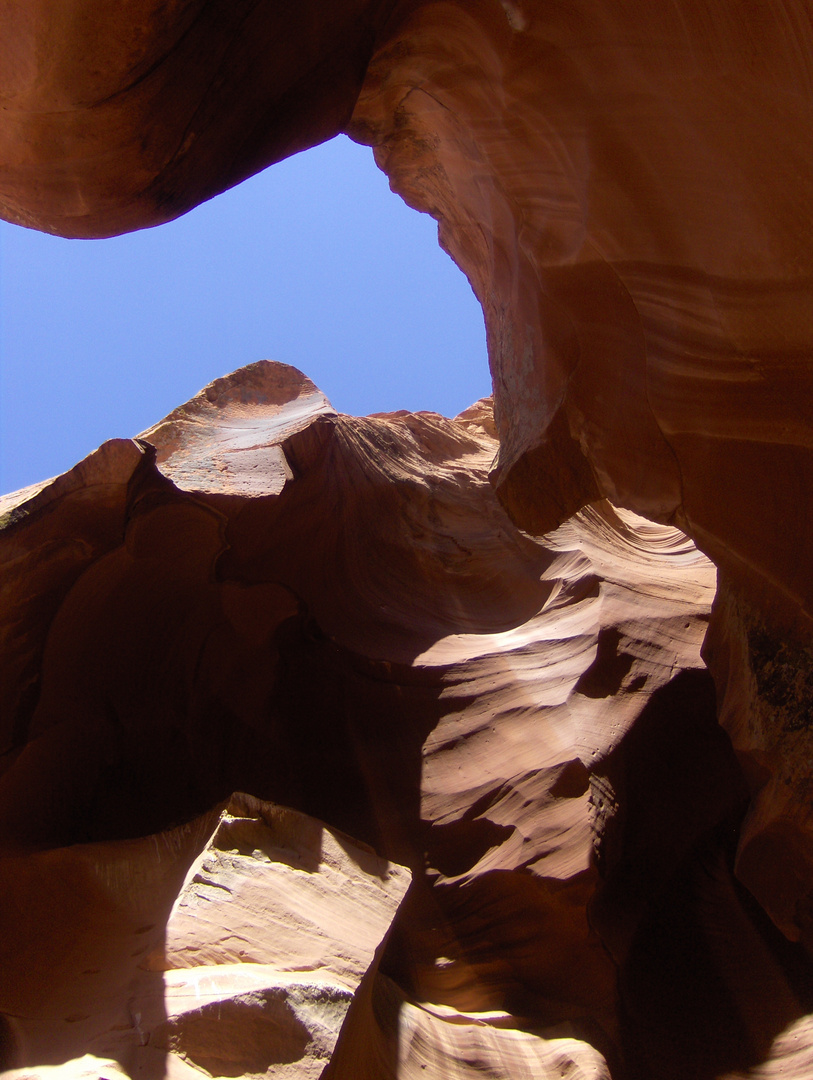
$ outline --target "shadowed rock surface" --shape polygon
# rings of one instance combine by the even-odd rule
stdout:
[[[74,1061],[73,1075],[101,1075],[110,1060],[131,1076],[267,1075],[283,1077],[319,1077],[330,1057],[350,1003],[362,977],[377,964],[377,953],[409,883],[409,873],[308,816],[236,793],[222,807],[186,825],[138,840],[81,844],[3,859],[4,1011],[8,1019],[4,1066],[20,1061],[36,1067]]]
[[[74,1063],[75,1074],[113,1059],[131,1076],[186,1076],[190,1065],[213,1076],[320,1075],[351,1000],[328,1076],[556,1076],[718,1076],[786,1060],[782,1034],[809,1009],[809,966],[800,947],[786,942],[732,875],[737,834],[749,793],[728,739],[716,722],[714,689],[699,654],[714,595],[715,569],[680,532],[597,501],[542,538],[520,532],[502,510],[487,476],[496,449],[488,401],[450,421],[431,413],[352,418],[338,415],[308,379],[292,367],[262,362],[218,381],[137,440],[108,444],[67,475],[3,500],[2,559],[7,690],[0,814],[4,873],[6,1069]],[[372,847],[377,857],[344,844],[353,861],[344,887],[329,866],[320,820]],[[312,816],[297,849],[262,830],[269,802]],[[213,839],[211,806],[245,789],[264,802],[233,800]],[[385,901],[376,922],[361,904],[364,881]],[[348,945],[325,947],[315,925],[361,949],[358,962]],[[190,971],[199,980],[195,1008],[188,1005]],[[379,962],[371,953],[390,932]],[[38,604],[26,606],[34,580]]]
[[[380,965],[357,990],[329,1069],[338,1076],[573,1075],[655,1078],[809,1076],[813,929],[813,461],[811,255],[813,24],[810,0],[656,4],[493,0],[347,0],[329,5],[137,0],[104,8],[85,0],[56,5],[8,2],[0,42],[0,212],[11,221],[71,236],[101,236],[164,222],[275,160],[344,130],[371,147],[397,193],[438,219],[440,240],[469,278],[485,312],[495,398],[452,422],[432,415],[340,418],[313,385],[292,369],[256,365],[213,385],[141,439],[110,442],[65,476],[2,501],[0,840],[9,874],[87,844],[102,855],[205,814],[236,790],[293,807],[357,837],[414,874]],[[46,1065],[22,1034],[33,1015],[12,998],[2,1006],[7,1065]],[[7,900],[3,916],[36,938],[49,904]],[[37,999],[60,966],[59,953],[6,984]],[[116,1069],[77,1039],[68,1073]],[[155,896],[168,910],[180,882],[170,876]]]
[[[103,9],[89,0],[60,5],[9,0],[4,7],[0,59],[0,212],[11,221],[71,236],[102,236],[164,222],[274,161],[343,131],[375,148],[376,159],[406,202],[438,218],[441,242],[467,275],[485,311],[500,447],[493,474],[501,500],[520,527],[544,534],[597,497],[685,531],[719,567],[721,593],[706,653],[721,697],[721,717],[745,766],[756,805],[743,839],[737,872],[787,935],[810,941],[813,903],[813,737],[810,720],[813,620],[813,422],[811,201],[813,94],[813,11],[809,0],[652,4],[506,0],[357,0],[297,4],[135,0]]]

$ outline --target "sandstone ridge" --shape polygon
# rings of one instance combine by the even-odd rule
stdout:
[[[472,283],[485,311],[500,449],[492,475],[501,500],[520,528],[543,534],[597,498],[685,531],[720,569],[720,597],[705,654],[718,682],[720,715],[744,764],[756,804],[740,853],[739,874],[788,935],[808,934],[813,858],[811,697],[813,616],[813,420],[810,208],[813,24],[810,0],[659,5],[519,0],[347,0],[329,5],[301,2],[294,13],[267,0],[248,5],[190,0],[168,6],[142,0],[102,10],[85,0],[54,6],[12,3],[4,17],[0,87],[0,214],[17,223],[70,236],[102,236],[164,222],[272,162],[344,130],[373,148],[395,191],[439,221],[440,239]]]
[[[729,741],[716,722],[714,687],[699,655],[715,592],[715,568],[681,532],[597,500],[542,537],[517,530],[496,497],[488,475],[497,448],[487,400],[452,421],[431,413],[352,418],[338,414],[300,371],[264,361],[219,380],[137,439],[108,444],[63,477],[4,499],[0,552],[3,569],[4,754],[0,796],[4,934],[3,1067],[16,1075],[108,1075],[193,1076],[459,1077],[494,1076],[686,1077],[804,1075],[808,1065],[809,961],[800,945],[788,942],[734,877],[734,857],[749,790]]]
[[[154,1018],[155,1076],[172,1070],[255,1076],[295,1067],[343,1077],[576,1075],[653,1080],[810,1076],[813,931],[813,412],[810,210],[813,26],[810,0],[596,4],[596,0],[341,0],[330,5],[136,0],[120,5],[8,3],[0,45],[0,213],[11,222],[68,236],[104,236],[163,223],[271,163],[343,131],[370,147],[396,193],[438,220],[440,241],[469,278],[485,314],[495,398],[451,421],[429,414],[354,419],[339,415],[305,376],[283,365],[258,364],[218,381],[139,438],[110,441],[64,476],[0,500],[2,757],[0,835],[8,924],[0,1038],[7,1069],[57,1069],[81,1077],[140,1068],[105,1041],[114,1027],[138,1042],[125,949],[127,901],[152,880],[163,927],[209,815],[237,790],[353,837],[414,877],[397,915],[391,894],[364,953],[387,939],[348,998],[333,995],[329,1024],[314,999],[263,980],[229,998],[226,1042],[267,1045],[269,1030],[286,1031],[288,1062],[218,1056],[204,1005],[192,1021]],[[76,972],[97,969],[118,1018],[107,1028],[96,997],[74,1008]],[[62,905],[66,933],[32,964],[26,958],[52,915],[47,897]],[[62,881],[84,883],[91,937],[70,933],[75,905]],[[83,948],[103,958],[77,968]]]

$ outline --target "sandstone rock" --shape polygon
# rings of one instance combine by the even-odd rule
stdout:
[[[0,838],[8,881],[28,883],[24,927],[46,925],[58,876],[85,845],[118,844],[202,813],[238,787],[301,808],[364,838],[416,873],[378,977],[357,993],[332,1068],[354,1076],[624,1072],[643,1078],[804,1075],[809,1071],[810,952],[813,947],[813,666],[811,337],[809,4],[566,5],[484,0],[360,0],[334,5],[128,4],[105,11],[78,0],[66,6],[10,4],[3,20],[0,203],[9,220],[69,235],[102,235],[165,221],[270,162],[345,129],[368,145],[404,199],[438,218],[441,238],[483,302],[495,388],[496,427],[485,404],[451,423],[435,417],[340,418],[299,372],[261,366],[220,381],[137,441],[112,442],[64,477],[2,501]],[[272,956],[234,971],[224,962],[200,1015],[183,1004],[186,975],[173,970],[179,1005],[156,1029],[168,1070],[191,1070],[179,1055],[244,1074],[268,1068],[259,1048],[284,1020],[296,1049],[299,1017],[317,1008],[302,984],[266,978]],[[60,1043],[53,1016],[28,1036],[44,1071],[57,1058],[72,1076],[107,1068],[105,1054],[88,1058],[80,1013],[70,1012],[73,1037]],[[718,565],[720,587],[704,652],[716,680],[722,735],[698,652],[715,581],[678,524]],[[103,919],[75,943],[118,972],[119,924]],[[175,887],[144,853],[135,860],[164,903]],[[14,1048],[23,1007],[13,994],[0,1033]],[[242,1037],[211,1041],[210,1006]],[[13,991],[35,1008],[43,981],[33,977]],[[83,915],[63,897],[69,926]],[[485,481],[491,473],[510,524]]]
[[[806,1018],[792,1025],[778,1036],[771,1050],[770,1059],[747,1073],[728,1074],[724,1080],[750,1080],[772,1080],[776,1077],[803,1077],[809,1075],[813,1066],[813,1034],[810,1017]]]
[[[790,638],[777,642],[763,613],[743,592],[722,579],[703,654],[717,677],[720,721],[730,735],[753,794],[751,808],[743,826],[736,872],[790,940],[802,941],[809,954],[813,955],[813,746],[813,649]]]
[[[9,682],[0,791],[5,971],[13,973],[1,1004],[7,1068],[111,1058],[132,1076],[319,1075],[349,1005],[327,1075],[344,1078],[470,1075],[674,1078],[720,1076],[783,1067],[797,1051],[782,1035],[812,1010],[809,958],[781,936],[733,876],[734,850],[749,791],[727,737],[716,723],[713,685],[699,655],[715,590],[715,569],[681,532],[598,500],[543,537],[517,530],[496,498],[488,476],[496,448],[487,401],[454,419],[407,413],[360,419],[337,415],[301,372],[262,362],[217,382],[134,443],[116,444],[92,461],[125,452],[111,492],[88,463],[40,490],[19,494],[0,540],[4,588],[23,598],[38,553],[54,542],[83,556],[46,569],[51,609],[4,606],[0,640],[17,665]],[[399,864],[414,875],[381,957],[373,960],[405,883]],[[297,825],[298,855],[278,834],[303,813],[330,826]],[[208,808],[247,789],[222,822]],[[357,837],[380,855],[364,854],[340,833]],[[319,874],[311,867],[321,828]]]
[[[813,779],[808,691],[784,690],[781,710],[793,737],[771,729],[775,691],[764,697],[755,673],[799,658],[806,673],[813,626],[813,543],[808,509],[813,501],[811,247],[808,243],[811,97],[811,12],[809,0],[751,5],[722,0],[712,8],[683,0],[666,6],[519,0],[357,0],[283,8],[273,3],[132,2],[103,10],[85,0],[55,8],[39,1],[4,8],[0,136],[0,211],[11,221],[72,236],[98,236],[163,222],[266,165],[344,129],[374,150],[395,191],[439,220],[441,242],[465,271],[484,307],[501,443],[493,474],[502,501],[520,526],[542,534],[600,496],[651,519],[680,526],[718,566],[728,596],[719,613],[741,611],[757,649],[734,647],[745,668],[730,679],[726,644],[707,649],[725,707],[723,717],[745,760],[758,802],[739,869],[787,934],[809,936],[813,834],[809,792]],[[276,470],[264,451],[240,447],[246,485],[251,457]],[[723,643],[748,634],[738,619],[718,632]],[[245,430],[220,463],[227,474]]]
[[[484,1074],[499,1080],[510,1080],[515,1077],[570,1077],[582,1080],[611,1080],[605,1059],[593,1047],[564,1030],[547,1032],[545,1036],[515,1029],[515,1017],[499,1012],[462,1013],[447,1007],[419,1007],[408,1002],[391,980],[379,975],[374,984],[374,1024],[366,1026],[357,1043],[346,1036],[325,1075],[325,1080],[341,1076],[382,1079],[426,1076],[459,1080],[474,1080]]]
[[[89,1053],[79,1058],[56,1065],[45,1065],[29,1068],[7,1070],[3,1075],[9,1080],[81,1080],[113,1080],[127,1075],[118,1063],[111,1059],[99,1059]]]
[[[760,640],[758,649],[737,650],[742,668],[733,673],[725,645],[706,649],[724,705],[722,719],[746,759],[757,802],[744,838],[738,871],[787,934],[810,941],[813,904],[813,736],[810,721],[810,643],[813,638],[813,544],[807,508],[813,503],[813,386],[811,370],[813,262],[797,223],[809,215],[809,155],[811,12],[807,0],[757,12],[736,3],[716,5],[713,13],[687,2],[660,9],[585,1],[570,5],[425,3],[402,13],[374,54],[348,131],[374,147],[377,161],[406,202],[437,217],[441,241],[467,275],[484,307],[501,443],[493,476],[502,501],[520,526],[543,533],[598,494],[652,519],[679,525],[715,561],[732,602],[719,605],[715,638]],[[765,698],[754,672],[767,666],[788,673],[778,721],[775,690]],[[721,624],[734,611],[746,611],[748,627]]]
[[[9,858],[0,863],[4,887],[5,984],[0,1005],[9,1028],[4,1065],[23,1064],[12,1076],[103,1077],[109,1060],[124,1075],[211,1076],[318,1077],[329,1059],[354,993],[363,976],[377,966],[377,954],[409,882],[409,873],[308,816],[237,794],[223,810],[178,829],[140,840],[84,845]],[[44,1064],[63,1060],[86,1049],[92,1051],[55,1069]],[[46,911],[58,903],[60,919],[48,919]]]
[[[222,1],[182,0],[169,6],[156,0],[137,0],[104,9],[88,0],[57,8],[42,0],[22,3],[12,0],[3,9],[0,91],[5,121],[0,130],[0,200],[3,216],[17,223],[69,236],[110,235],[174,218],[268,164],[338,134],[349,117],[360,87],[375,32],[393,5],[391,0],[343,0],[327,8],[316,0],[285,9],[270,0],[250,4]]]
[[[809,537],[802,508],[811,501],[810,369],[803,358],[813,333],[808,297],[813,267],[794,212],[811,167],[803,131],[812,108],[806,59],[811,41],[808,3],[757,14],[736,4],[717,5],[712,16],[687,3],[654,12],[636,4],[611,7],[582,0],[573,6],[424,3],[402,14],[374,55],[349,130],[374,146],[377,160],[405,200],[439,218],[441,239],[470,279],[485,309],[501,443],[496,479],[507,506],[536,532],[551,528],[597,492],[648,517],[679,522],[735,577],[781,585],[786,595],[773,595],[791,621],[811,616],[810,562],[798,560],[800,537]],[[758,509],[767,505],[784,526],[773,530]],[[760,37],[759,60],[743,77]]]
[[[736,577],[768,589],[788,620],[810,619],[810,562],[796,558],[810,494],[809,319],[810,255],[798,217],[807,193],[810,23],[806,0],[747,14],[732,0],[708,13],[684,2],[655,13],[634,3],[609,10],[589,0],[561,9],[526,0],[522,3],[357,0],[324,8],[301,4],[295,17],[266,2],[243,9],[187,2],[168,11],[144,0],[104,13],[76,0],[67,9],[11,5],[4,27],[3,204],[7,218],[72,235],[97,235],[163,221],[270,162],[341,129],[375,145],[377,157],[404,198],[440,218],[442,240],[468,275],[485,307],[502,443],[497,478],[506,503],[529,523],[549,528],[597,493],[662,521],[675,517]],[[769,531],[754,507],[771,505],[786,527]],[[105,62],[87,66],[89,52]]]
[[[293,476],[280,444],[283,440],[308,427],[316,417],[335,415],[329,401],[305,376],[284,365],[258,365],[241,372],[239,378],[227,377],[216,381],[143,435],[141,441],[155,449],[161,473],[181,490],[250,496],[278,495]],[[224,424],[224,410],[229,422]]]

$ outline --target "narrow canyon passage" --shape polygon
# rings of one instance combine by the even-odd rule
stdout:
[[[561,1060],[600,1076],[714,1076],[758,1065],[787,1026],[805,1016],[805,963],[733,880],[733,858],[749,791],[728,739],[716,722],[714,687],[699,654],[715,593],[715,569],[680,532],[598,502],[543,538],[517,531],[499,505],[487,476],[496,447],[488,401],[450,421],[431,413],[359,419],[339,415],[306,377],[284,365],[259,363],[218,381],[137,440],[111,443],[55,483],[3,500],[8,670],[4,713],[17,718],[0,788],[5,877],[7,1069],[93,1057],[116,1060],[130,1075],[254,1074],[318,1076],[330,1056],[335,1075],[469,1074],[468,1069],[548,1070]],[[342,871],[361,889],[373,850],[397,876],[377,924],[367,961],[355,977],[292,915],[271,871],[304,841],[209,839],[220,806],[261,836],[281,803],[369,846]],[[318,854],[309,872],[328,926],[344,927],[343,896]],[[314,972],[334,990],[303,1014],[296,994],[314,994]],[[187,1003],[188,971],[204,983],[213,1004]],[[304,990],[290,988],[303,951],[314,950]],[[279,925],[297,945],[291,957],[278,953]],[[216,1001],[229,1010],[228,1029],[213,1028]],[[76,915],[53,922],[45,913],[55,902]],[[236,790],[262,800],[237,813]],[[31,582],[40,603],[32,623]],[[149,1039],[131,1017],[145,1015]]]
[[[138,438],[114,438],[61,477],[0,500],[2,999],[3,1070],[19,1080],[56,1065],[66,1077],[472,1077],[579,1076],[620,1080],[767,1080],[813,1073],[813,826],[811,732],[813,586],[810,206],[813,21],[807,0],[653,6],[445,0],[351,0],[333,6],[139,1],[108,13],[74,0],[4,14],[0,210],[8,221],[72,237],[101,237],[166,222],[262,168],[343,131],[372,148],[394,191],[438,220],[440,242],[467,276],[484,310],[494,394],[452,420],[428,412],[346,417],[295,367],[259,362],[217,380]]]

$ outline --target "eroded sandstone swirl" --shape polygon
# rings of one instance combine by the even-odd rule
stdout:
[[[344,130],[372,147],[396,192],[438,219],[441,241],[467,275],[485,310],[500,446],[493,476],[501,500],[519,526],[538,534],[551,530],[598,497],[686,532],[719,568],[721,588],[705,654],[718,685],[721,718],[745,767],[755,806],[741,840],[737,872],[790,939],[813,941],[813,659],[813,406],[813,247],[810,242],[813,163],[813,11],[810,0],[676,0],[667,4],[586,0],[340,0],[279,5],[275,0],[132,0],[118,4],[10,0],[0,8],[0,213],[11,221],[69,236],[101,236],[164,222],[266,165]]]
[[[810,1026],[813,941],[813,288],[811,232],[813,16],[810,0],[621,2],[520,0],[134,1],[12,0],[0,6],[0,213],[13,222],[70,236],[99,236],[162,223],[268,164],[344,130],[373,149],[394,190],[438,220],[440,240],[469,278],[485,313],[495,398],[452,422],[432,415],[342,418],[302,375],[260,364],[214,385],[139,440],[112,441],[63,477],[3,501],[0,633],[2,655],[3,1065],[89,1075],[301,1075],[370,1076],[807,1077],[813,1073]],[[247,850],[217,847],[232,817],[256,831],[290,813],[349,848],[345,887],[378,896],[366,935],[325,945],[302,983],[278,966],[187,1008],[183,975],[160,974],[160,935],[172,938],[200,858],[268,888],[291,868],[271,841]],[[188,940],[224,969],[236,963],[226,916],[214,942]],[[314,897],[330,876],[312,854]],[[336,950],[356,957],[347,971],[333,968]],[[403,874],[414,880],[395,917]]]
[[[2,1067],[15,1075],[160,1076],[497,1077],[683,1078],[805,1076],[811,1068],[811,968],[802,947],[787,941],[733,875],[734,856],[749,791],[729,741],[716,721],[714,687],[699,655],[715,592],[715,569],[681,532],[596,501],[541,538],[516,529],[487,478],[496,447],[490,402],[482,401],[453,421],[431,413],[354,418],[338,415],[305,375],[265,361],[218,380],[139,439],[109,442],[68,474],[2,500],[3,775],[0,779]]]

